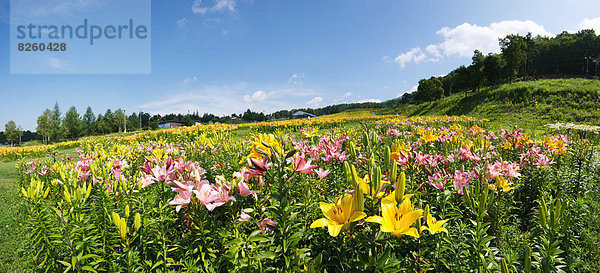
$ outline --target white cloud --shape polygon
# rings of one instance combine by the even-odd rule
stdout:
[[[454,28],[445,27],[436,32],[444,38],[444,42],[436,45],[445,57],[451,56],[466,57],[472,56],[475,49],[478,49],[485,54],[491,52],[498,53],[500,50],[498,39],[509,34],[518,34],[525,35],[530,32],[535,36],[539,35],[546,36],[551,36],[552,34],[546,31],[544,27],[530,20],[523,21],[511,20],[492,23],[490,26],[481,26],[464,23]]]
[[[351,92],[347,92],[340,97],[333,100],[333,104],[349,103],[349,98],[353,96],[353,93]]]
[[[365,99],[357,101],[357,103],[373,102],[380,103],[381,101],[380,99],[376,99],[372,98],[370,99]]]
[[[50,66],[54,68],[61,69],[65,69],[67,64],[67,62],[63,60],[57,58],[51,57],[48,60]]]
[[[197,81],[197,77],[195,76],[191,77],[192,78],[188,77],[185,77],[183,81],[183,85],[187,85],[186,86],[195,81]]]
[[[314,91],[310,88],[285,84],[277,86],[252,86],[244,82],[235,84],[196,86],[184,86],[179,90],[167,90],[158,95],[148,97],[142,104],[133,108],[137,109],[140,108],[145,112],[161,114],[176,113],[184,113],[197,111],[201,113],[212,113],[218,115],[227,115],[233,113],[240,113],[248,109],[255,111],[268,113],[284,109],[289,109],[305,107],[305,102],[310,98],[316,95]],[[328,90],[322,90],[324,93]]]
[[[297,74],[299,73],[295,73],[288,79],[288,83],[293,84],[303,84],[303,82],[305,78],[305,74],[303,73]]]
[[[192,8],[192,12],[195,14],[201,14],[214,13],[224,11],[234,12],[235,10],[236,4],[235,0],[215,0],[215,1],[214,5],[210,6],[202,5],[202,0],[195,0],[193,3]]]
[[[261,90],[258,90],[253,93],[254,94],[249,95],[245,95],[243,99],[244,99],[245,102],[260,102],[276,96],[277,95],[275,91],[266,92]]]
[[[187,19],[184,17],[176,21],[177,24],[179,28],[181,28],[185,27],[187,23]]]
[[[314,98],[310,100],[305,104],[308,106],[312,108],[314,108],[318,107],[323,100],[323,98],[321,97],[314,97]]]
[[[418,64],[419,63],[424,60],[425,60],[426,56],[421,50],[419,47],[415,47],[417,48],[413,48],[409,51],[401,54],[394,59],[394,62],[398,63],[403,69],[408,63],[413,62]]]
[[[580,29],[594,29],[597,35],[600,34],[600,17],[590,19],[586,18],[580,23]]]
[[[418,87],[418,85],[415,85],[412,87],[407,91],[402,92],[398,93],[396,97],[400,97],[406,93],[411,93],[417,91]]]
[[[545,30],[544,27],[530,20],[521,21],[517,20],[508,20],[492,23],[488,26],[480,26],[468,23],[464,23],[453,28],[448,27],[444,27],[437,31],[436,33],[443,38],[443,42],[426,46],[424,52],[418,47],[413,48],[409,51],[399,55],[393,60],[403,68],[408,64],[412,62],[416,64],[424,61],[431,62],[437,62],[447,57],[471,57],[476,48],[485,54],[491,52],[498,53],[500,50],[498,38],[504,37],[509,34],[516,34],[525,35],[530,32],[534,36],[550,36],[554,35]],[[594,25],[594,19],[583,22],[588,25]]]
[[[106,1],[100,0],[30,0],[28,1],[10,1],[10,5],[11,21],[15,23],[22,20],[27,21],[33,18],[56,16],[72,16],[83,11],[87,11],[108,4]]]

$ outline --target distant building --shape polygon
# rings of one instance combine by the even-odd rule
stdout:
[[[310,113],[309,113],[302,111],[298,111],[292,114],[294,118],[299,118],[312,117],[316,117],[316,116]]]
[[[185,126],[185,124],[178,122],[171,121],[167,121],[165,122],[160,122],[157,127],[160,128],[173,128]]]

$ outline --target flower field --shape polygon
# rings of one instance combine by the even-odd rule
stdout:
[[[22,211],[29,235],[28,242],[38,271],[48,272],[427,272],[599,272],[600,221],[594,214],[600,207],[600,173],[597,131],[580,130],[575,126],[549,126],[545,135],[532,136],[517,128],[488,128],[487,120],[445,116],[404,118],[363,116],[347,118],[281,121],[236,125],[211,125],[131,134],[121,137],[100,137],[84,139],[65,147],[77,147],[76,156],[21,160],[17,165],[20,176]],[[16,159],[24,157],[1,149],[0,158]],[[57,147],[48,146],[48,150],[29,152],[40,156]]]

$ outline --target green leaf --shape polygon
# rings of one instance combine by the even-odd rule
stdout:
[[[277,254],[273,252],[269,251],[263,251],[265,252],[260,252],[255,256],[259,259],[271,259],[271,260],[278,256],[277,255]]]
[[[86,265],[86,266],[81,267],[82,270],[90,272],[94,272],[97,273],[97,271],[91,267]]]

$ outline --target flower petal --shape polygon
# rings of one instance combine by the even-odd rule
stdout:
[[[320,202],[320,208],[324,216],[325,216],[329,219],[334,219],[335,215],[333,212],[332,208],[336,205],[323,202]]]
[[[402,217],[399,222],[399,225],[400,229],[403,229],[408,227],[414,223],[418,218],[422,216],[423,210],[419,209],[419,210],[410,211],[410,212],[402,216]]]
[[[384,219],[380,216],[371,216],[367,218],[363,221],[368,222],[376,223],[381,224],[382,224],[383,220]]]
[[[311,224],[310,228],[316,228],[323,227],[329,225],[329,220],[325,218],[321,218],[315,221]]]
[[[352,222],[360,220],[366,217],[366,214],[363,212],[355,211],[351,216],[349,220],[349,222]]]
[[[409,228],[409,229],[401,233],[414,237],[415,238],[419,238],[420,236],[416,229],[417,228]]]
[[[340,232],[343,226],[343,224],[335,225],[330,225],[332,224],[328,225],[328,230],[330,235],[334,237],[336,237]]]

